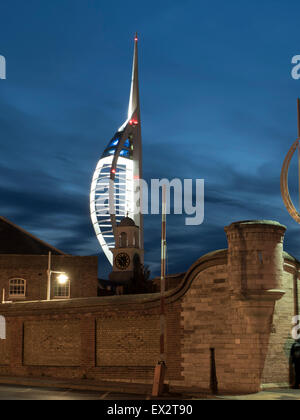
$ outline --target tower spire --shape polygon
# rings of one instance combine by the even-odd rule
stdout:
[[[140,116],[139,91],[138,65],[138,34],[136,33],[134,41],[134,52],[133,63],[132,76],[130,96],[128,112],[128,119],[130,119],[134,116],[138,121]]]

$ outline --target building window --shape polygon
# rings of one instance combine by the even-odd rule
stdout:
[[[128,246],[128,242],[127,235],[125,232],[122,232],[120,236],[120,247],[123,248],[127,247]]]
[[[137,248],[139,248],[139,237],[138,232],[135,232],[134,235],[134,246]]]
[[[12,298],[22,298],[26,296],[26,281],[22,279],[17,279],[11,279],[9,282],[9,297]]]
[[[56,280],[54,284],[54,299],[66,299],[70,298],[70,281],[68,281],[64,284],[60,284],[58,280]]]

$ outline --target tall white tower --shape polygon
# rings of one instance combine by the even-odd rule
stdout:
[[[133,219],[139,230],[139,240],[140,248],[143,249],[143,217],[141,209],[141,198],[142,194],[139,181],[142,177],[142,147],[139,90],[138,67],[138,37],[136,33],[134,44],[134,52],[132,76],[129,105],[127,119],[110,141],[97,165],[92,182],[90,200],[91,219],[99,242],[109,262],[113,265],[113,256],[112,249],[114,249],[118,239],[117,226],[125,216]]]

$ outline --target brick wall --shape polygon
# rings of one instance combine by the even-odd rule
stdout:
[[[182,306],[183,347],[182,353],[184,372],[184,380],[186,384],[197,386],[203,389],[210,389],[210,348],[217,348],[217,352],[218,362],[223,352],[225,340],[227,346],[230,346],[231,337],[227,337],[223,334],[231,335],[231,328],[225,315],[228,311],[228,300],[224,293],[227,280],[226,265],[209,267],[194,277],[193,285],[184,296]],[[220,363],[217,364],[217,369],[220,370]]]
[[[80,319],[76,320],[48,320],[28,321],[24,322],[24,350],[23,362],[24,366],[56,366],[75,367],[81,365],[81,343],[79,331],[80,331]]]
[[[292,319],[297,311],[294,300],[294,281],[298,282],[298,266],[296,263],[286,260],[285,265],[285,269],[283,281],[283,289],[285,290],[285,294],[282,299],[277,302],[275,308],[270,338],[269,349],[265,363],[262,381],[265,384],[279,383],[284,384],[291,384],[293,380],[293,371],[290,360],[290,353],[291,347],[294,341],[292,338]],[[299,297],[297,297],[299,303]]]
[[[199,259],[188,271],[179,285],[166,293],[166,325],[167,379],[170,384],[196,388],[209,391],[212,384],[212,371],[211,348],[215,353],[216,374],[220,392],[254,392],[259,390],[262,383],[280,383],[289,381],[289,365],[288,360],[290,344],[291,320],[295,307],[293,291],[294,277],[298,275],[297,262],[289,264],[287,258],[283,267],[282,248],[284,228],[279,225],[265,224],[238,226],[228,228],[229,250],[214,252]],[[152,383],[154,368],[159,358],[159,326],[160,294],[76,299],[67,301],[33,302],[18,302],[11,304],[0,305],[0,314],[6,316],[8,327],[8,340],[0,342],[0,375],[15,375],[48,376],[60,378],[88,378],[96,380],[113,380]],[[269,271],[272,258],[276,260],[272,277]],[[237,253],[238,241],[241,241],[242,253]],[[267,241],[259,241],[265,230]],[[249,255],[258,256],[255,261],[250,260]],[[276,291],[268,289],[273,286],[282,289]]]
[[[159,351],[159,340],[160,328],[159,324],[160,320],[158,315],[152,315],[136,317],[135,314],[130,315],[125,313],[122,317],[118,317],[113,319],[99,319],[97,323],[97,366],[137,366],[153,367],[157,362]]]
[[[7,339],[5,340],[1,340],[0,338],[0,366],[4,366],[9,364],[9,350],[7,345],[8,341]]]
[[[212,369],[211,356],[211,349],[215,350],[215,366],[219,392],[224,393],[257,392],[261,382],[263,361],[268,349],[268,335],[262,335],[247,330],[245,319],[240,315],[230,292],[227,274],[227,264],[208,268],[196,275],[193,285],[183,298],[183,308],[182,323],[184,334],[182,354],[183,360],[183,371],[185,386],[194,386],[207,391],[212,387],[211,378]]]
[[[114,380],[129,381],[133,380],[150,382],[153,378],[154,368],[159,358],[159,339],[160,335],[159,312],[159,300],[156,294],[154,303],[145,296],[119,296],[89,299],[75,299],[60,302],[54,301],[39,303],[17,303],[0,306],[0,310],[5,307],[7,311],[1,310],[7,320],[9,331],[13,332],[13,340],[1,341],[0,354],[0,360],[5,358],[5,346],[11,345],[8,367],[0,366],[0,374],[12,374],[19,375],[88,378],[103,380]],[[169,333],[170,340],[176,343],[180,342],[180,328],[176,323],[180,318],[179,308],[177,304],[177,315],[174,310],[168,321],[170,326]],[[171,347],[167,353],[168,362],[171,366],[177,363],[180,350],[173,352]],[[178,376],[178,368],[173,366],[169,372],[169,377]],[[16,348],[12,351],[12,341]]]

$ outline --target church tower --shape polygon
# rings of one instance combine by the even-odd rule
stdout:
[[[140,240],[139,227],[135,224],[134,220],[126,216],[117,226],[116,231],[117,239],[115,248],[112,250],[113,254],[113,270],[110,276],[110,280],[113,281],[126,284],[130,281],[134,280],[140,273],[143,262],[143,250],[140,246]]]

